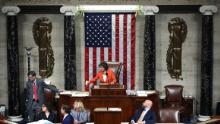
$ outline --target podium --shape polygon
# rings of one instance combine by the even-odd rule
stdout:
[[[91,91],[91,96],[104,96],[102,95],[107,96],[126,96],[126,90],[123,85],[114,84],[114,85],[105,84],[103,85],[94,86],[93,90],[92,88]]]

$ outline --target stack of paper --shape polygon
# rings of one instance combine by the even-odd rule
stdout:
[[[144,91],[146,90],[140,90],[142,91],[137,91],[137,96],[146,96],[150,94],[156,93],[156,91],[154,90],[148,90]]]
[[[148,94],[152,94],[157,92],[154,90],[148,90],[144,91]]]
[[[137,96],[147,96],[147,93],[144,91],[138,91],[136,92]]]
[[[64,95],[71,95],[73,97],[80,97],[89,96],[89,92],[77,91],[64,91],[59,94]]]
[[[71,95],[71,91],[64,91],[59,93],[62,95]]]
[[[39,120],[39,121],[27,123],[30,124],[53,124],[53,123],[47,120]]]
[[[126,90],[126,94],[128,95],[132,95],[130,96],[134,95],[133,96],[136,95],[136,91],[134,90]]]
[[[107,108],[103,107],[98,107],[100,108],[96,108],[93,110],[97,112],[100,111],[107,111]]]
[[[121,122],[121,124],[129,124],[129,122]]]
[[[122,111],[122,109],[121,108],[111,107],[107,109],[109,110],[107,111]]]
[[[74,92],[73,91],[71,95],[73,96],[71,97],[82,97],[89,96],[89,92],[75,91]]]

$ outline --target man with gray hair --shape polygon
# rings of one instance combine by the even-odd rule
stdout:
[[[134,123],[141,124],[155,124],[156,122],[156,117],[155,113],[151,108],[153,104],[152,101],[147,99],[147,100],[144,101],[141,108],[137,110],[131,120],[131,124],[136,124]]]

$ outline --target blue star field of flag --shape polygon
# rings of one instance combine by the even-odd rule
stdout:
[[[85,47],[111,47],[111,39],[112,34],[111,21],[111,14],[105,13],[86,13],[85,16]]]

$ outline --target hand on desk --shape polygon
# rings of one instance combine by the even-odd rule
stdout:
[[[100,83],[100,85],[107,85],[111,84],[112,85],[116,83],[112,82],[110,83]],[[88,85],[89,83],[89,81],[87,79],[85,82],[85,85]]]
[[[101,83],[98,85],[112,85],[116,83],[112,82],[110,83]]]
[[[88,85],[89,83],[89,81],[87,79],[85,82],[85,85]]]
[[[59,94],[60,93],[65,91],[62,89],[58,89]]]
[[[74,124],[79,124],[77,120],[74,120]]]
[[[131,124],[145,124],[145,121],[139,121],[135,123],[135,121],[133,120],[131,120]]]
[[[145,124],[145,121],[138,121],[137,124]]]

